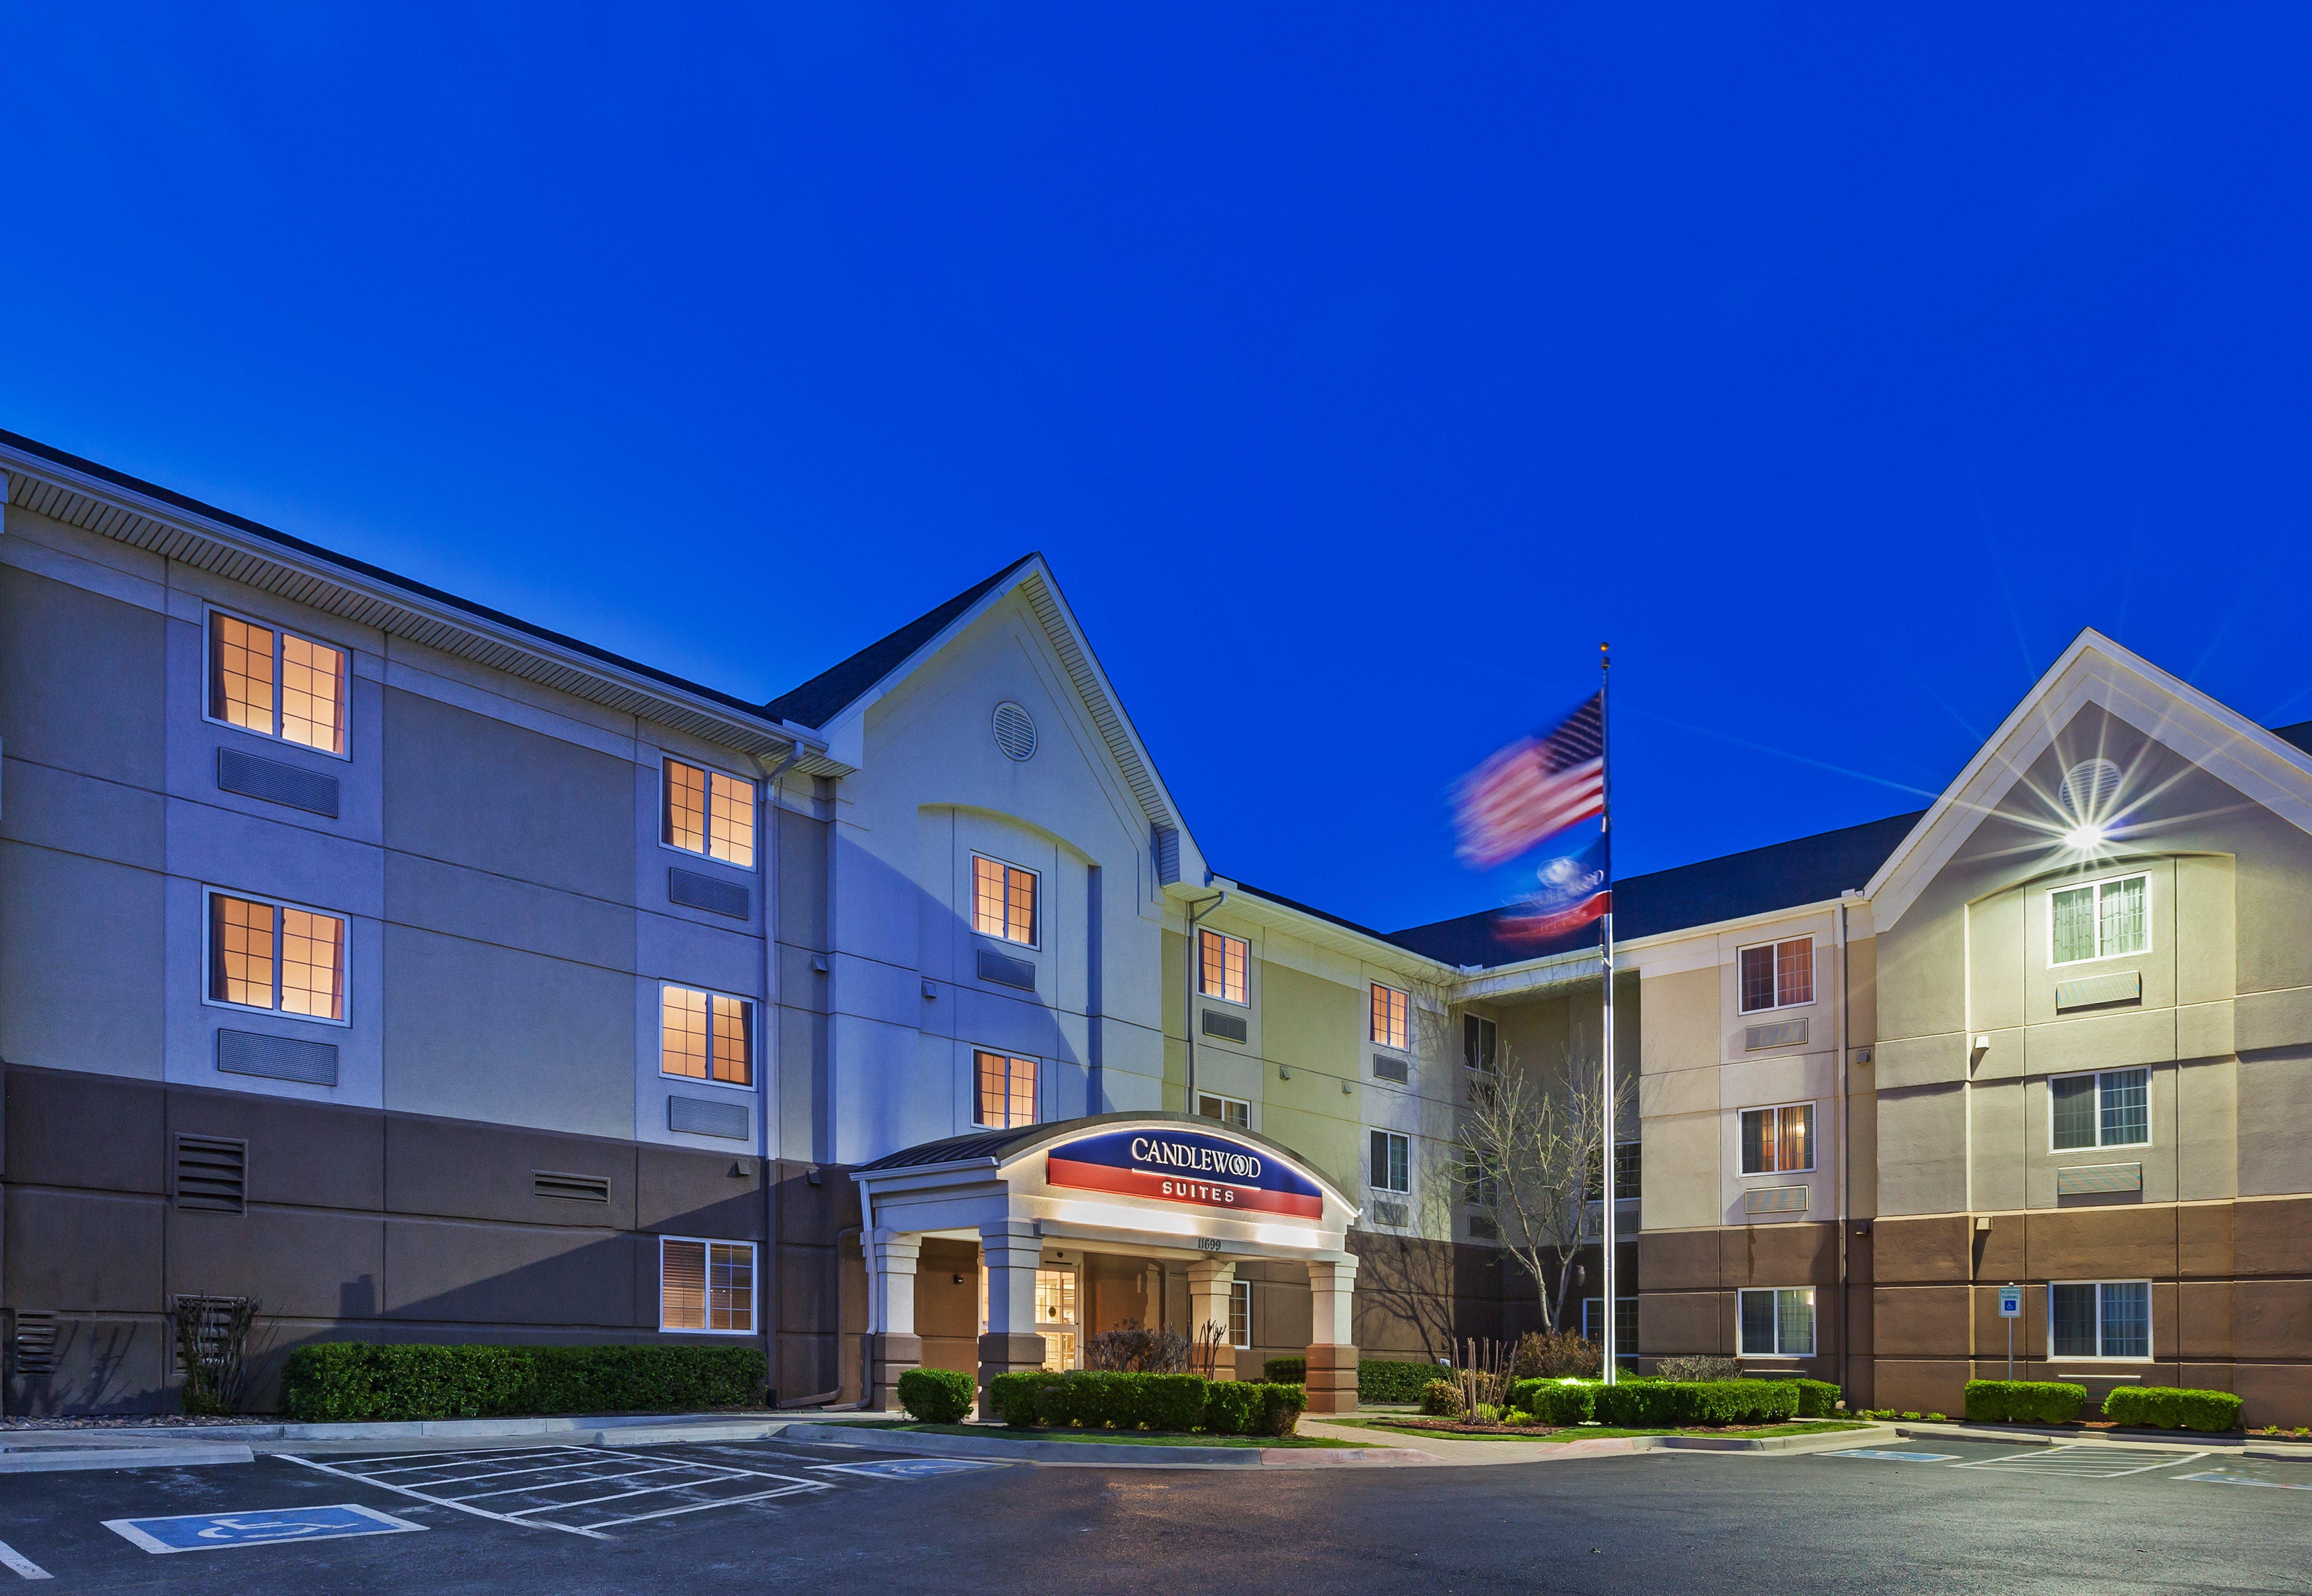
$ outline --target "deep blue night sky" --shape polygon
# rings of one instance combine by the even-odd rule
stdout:
[[[450,8],[281,5],[12,5],[0,131],[11,220],[0,262],[0,424],[729,690],[767,697],[1032,548],[1046,550],[1208,854],[1222,870],[1369,923],[1396,926],[1488,906],[1493,893],[1451,860],[1443,792],[1496,742],[1589,691],[1599,637],[1616,645],[1617,864],[1651,869],[1924,805],[2080,627],[2092,624],[2257,719],[2312,719],[2303,619],[2312,553],[2312,235],[2302,6],[1778,7],[1147,7]]]

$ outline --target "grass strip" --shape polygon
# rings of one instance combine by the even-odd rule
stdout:
[[[1843,1421],[1810,1421],[1736,1431],[1706,1428],[1651,1429],[1581,1426],[1534,1433],[1460,1433],[1409,1420],[1372,1420],[1348,1418],[1316,1421],[1438,1440],[1551,1443],[1565,1443],[1590,1440],[1659,1435],[1703,1436],[1722,1438],[1759,1439],[1835,1433],[1870,1428],[1870,1425]]]
[[[1295,1435],[1281,1437],[1216,1436],[1201,1434],[1155,1433],[1049,1427],[1019,1430],[1002,1425],[924,1423],[910,1421],[863,1421],[845,1424],[845,1429],[912,1432],[999,1439],[1153,1446],[1198,1446],[1246,1448],[1322,1449],[1369,1449],[1376,1443],[1344,1441],[1333,1438]]]

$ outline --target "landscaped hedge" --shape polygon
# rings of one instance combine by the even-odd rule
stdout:
[[[2121,1387],[2111,1390],[2103,1402],[2104,1416],[2121,1425],[2223,1433],[2238,1428],[2244,1399],[2229,1392],[2201,1389]]]
[[[1003,1423],[1012,1427],[1030,1427],[1041,1422],[1038,1408],[1038,1399],[1042,1389],[1065,1378],[1061,1373],[1035,1370],[997,1374],[988,1384],[989,1402]]]
[[[1971,1422],[1998,1422],[2062,1424],[2077,1419],[2087,1403],[2087,1388],[2072,1382],[1975,1380],[1966,1382],[1964,1389],[1965,1417]]]
[[[973,1374],[944,1369],[919,1368],[902,1372],[897,1385],[897,1395],[906,1411],[922,1423],[952,1424],[961,1421],[970,1409],[977,1387]]]
[[[1609,1426],[1638,1428],[1779,1423],[1797,1415],[1801,1396],[1796,1381],[1742,1380],[1685,1382],[1635,1380],[1596,1388],[1595,1411],[1598,1420]]]
[[[1796,1386],[1800,1392],[1797,1416],[1803,1418],[1834,1417],[1842,1397],[1841,1388],[1834,1382],[1805,1378],[1795,1378],[1787,1382]]]
[[[1305,1404],[1304,1387],[1288,1382],[1214,1381],[1209,1386],[1202,1427],[1212,1434],[1257,1434],[1280,1436],[1292,1434]]]
[[[1530,1414],[1538,1422],[1553,1425],[1572,1425],[1589,1422],[1596,1416],[1598,1384],[1585,1381],[1567,1381],[1562,1379],[1532,1379],[1515,1382],[1511,1388],[1510,1406]]]
[[[1292,1434],[1306,1400],[1301,1386],[1281,1382],[1209,1381],[1196,1375],[1082,1371],[1062,1373],[1030,1371],[999,1375],[989,1384],[990,1403],[1005,1424],[1016,1427],[1049,1425],[1188,1433],[1200,1427],[1213,1434]]]
[[[670,1346],[532,1346],[393,1345],[344,1342],[306,1346],[291,1352],[284,1371],[284,1412],[295,1422],[403,1421],[582,1413],[686,1412],[761,1406],[766,1398],[766,1364],[761,1348]]]
[[[1394,1403],[1419,1403],[1423,1388],[1429,1381],[1451,1372],[1433,1363],[1393,1359],[1361,1359],[1358,1365],[1358,1396],[1361,1402]],[[1264,1364],[1264,1381],[1274,1383],[1306,1383],[1306,1356],[1268,1358]]]

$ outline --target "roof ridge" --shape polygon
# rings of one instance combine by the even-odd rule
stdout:
[[[885,678],[972,605],[1022,567],[1042,557],[1040,551],[1029,551],[971,586],[822,671],[760,707],[771,717],[818,729],[824,726]]]

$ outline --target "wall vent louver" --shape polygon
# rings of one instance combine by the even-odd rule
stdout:
[[[1032,962],[1000,953],[985,947],[976,949],[976,974],[981,980],[1029,991],[1037,990],[1037,968]]]
[[[1248,1040],[1248,1028],[1246,1018],[1205,1009],[1201,1012],[1201,1030],[1203,1034],[1241,1044]]]
[[[2139,1162],[2072,1166],[2057,1170],[2056,1188],[2058,1196],[2086,1195],[2142,1191],[2142,1165]]]
[[[607,1177],[533,1170],[533,1193],[536,1197],[603,1204],[609,1202],[610,1182]]]
[[[228,748],[220,748],[218,755],[217,785],[221,790],[311,812],[333,819],[339,817],[339,781],[335,777]]]
[[[1810,1188],[1805,1185],[1791,1186],[1755,1188],[1745,1191],[1743,1204],[1745,1215],[1765,1215],[1800,1213],[1808,1210]]]
[[[2055,1005],[2058,1011],[2140,1002],[2143,994],[2141,971],[2124,971],[2091,976],[2056,983]]]
[[[1807,1018],[1801,1017],[1792,1020],[1748,1026],[1746,1031],[1745,1050],[1756,1050],[1803,1045],[1808,1041],[1808,1025]]]
[[[1487,1241],[1499,1241],[1502,1234],[1497,1219],[1483,1215],[1471,1215],[1467,1221],[1468,1234],[1472,1240]]]
[[[20,1376],[45,1375],[54,1372],[58,1329],[54,1312],[20,1311],[16,1313],[13,1348],[14,1372]]]
[[[2107,759],[2095,758],[2071,766],[2060,783],[2059,796],[2063,807],[2075,818],[2084,820],[2101,819],[2112,797],[2115,795],[2124,776],[2119,766]]]
[[[1177,884],[1180,879],[1179,858],[1179,833],[1177,827],[1159,823],[1152,825],[1152,845],[1158,884],[1162,885]]]
[[[750,1115],[746,1104],[669,1096],[669,1127],[671,1131],[743,1140],[750,1135]]]
[[[338,1080],[338,1049],[336,1046],[258,1033],[221,1029],[216,1034],[217,1063],[219,1071],[334,1087]]]
[[[751,893],[746,885],[726,881],[678,866],[669,866],[669,898],[673,903],[743,920],[750,917]]]
[[[995,741],[1003,753],[1015,761],[1025,761],[1032,758],[1038,748],[1038,730],[1028,711],[1016,702],[1007,701],[996,705],[993,716],[993,729]]]
[[[1403,1228],[1408,1225],[1409,1215],[1406,1205],[1399,1202],[1377,1200],[1371,1205],[1371,1217],[1374,1223],[1395,1228]]]
[[[174,1201],[178,1210],[239,1215],[245,1213],[247,1149],[245,1141],[182,1135],[174,1137]]]
[[[1409,1065],[1406,1059],[1375,1054],[1371,1057],[1373,1078],[1402,1084],[1409,1082]]]

